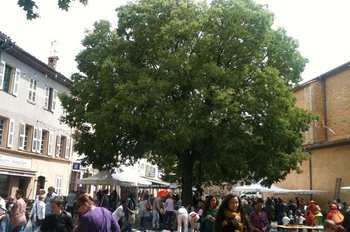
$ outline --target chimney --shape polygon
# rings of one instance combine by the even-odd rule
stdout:
[[[48,59],[48,66],[55,70],[56,69],[57,61],[59,60],[58,56],[49,56]]]

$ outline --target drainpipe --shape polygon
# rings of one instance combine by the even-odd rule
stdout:
[[[313,180],[312,176],[313,178],[312,171],[312,156],[310,151],[309,167],[309,186],[311,191],[313,188],[313,183],[312,178]],[[312,201],[312,199],[313,195],[311,193],[310,197]]]
[[[324,123],[326,128],[324,128],[325,130],[324,134],[325,138],[325,141],[328,141],[328,131],[327,126],[328,128],[327,109],[327,101],[326,84],[326,79],[321,77],[319,78],[321,78],[323,94],[323,111]]]

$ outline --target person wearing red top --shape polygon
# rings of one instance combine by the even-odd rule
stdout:
[[[319,206],[318,206],[312,199],[307,207],[308,212],[309,211],[311,211],[312,214],[315,215],[319,214],[319,213],[321,210]]]
[[[249,217],[251,224],[253,227],[253,231],[263,232],[267,232],[270,231],[270,224],[267,217],[266,213],[263,211],[262,210],[262,201],[260,200],[253,202],[253,207],[254,205],[255,209],[254,211],[250,213]]]
[[[307,225],[313,226],[314,224],[313,225],[314,221],[314,217],[313,214],[309,211],[307,211],[305,219],[306,219]]]

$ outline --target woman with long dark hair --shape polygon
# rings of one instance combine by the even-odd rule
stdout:
[[[250,231],[250,228],[248,222],[247,216],[242,205],[240,197],[236,195],[230,194],[225,197],[219,208],[216,216],[215,225],[215,232],[233,232],[237,231],[241,232]]]
[[[208,196],[204,204],[202,216],[201,220],[203,224],[201,225],[205,228],[201,228],[203,232],[212,232],[214,228],[215,219],[217,212],[218,205],[218,201],[216,197],[211,195],[209,196]]]

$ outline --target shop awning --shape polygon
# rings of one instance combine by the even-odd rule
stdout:
[[[35,172],[21,171],[16,171],[0,170],[0,175],[9,175],[14,176],[29,177],[35,177]]]

